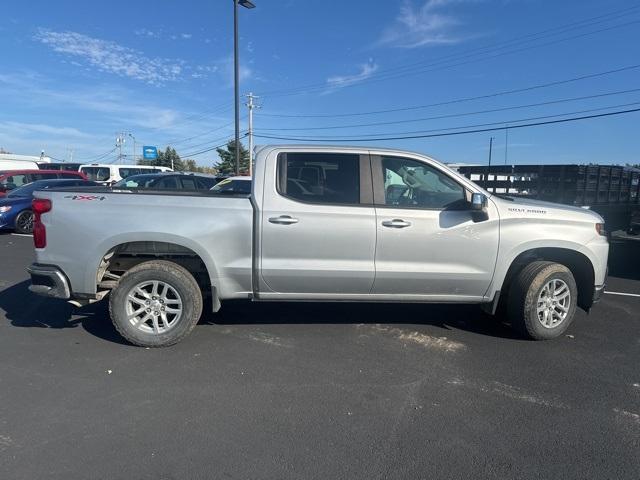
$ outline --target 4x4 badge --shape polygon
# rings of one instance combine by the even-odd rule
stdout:
[[[69,195],[64,197],[64,198],[68,198],[72,200],[90,201],[97,200],[101,201],[106,199],[106,197],[104,196],[88,195]]]

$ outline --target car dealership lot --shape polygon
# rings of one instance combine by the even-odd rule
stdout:
[[[32,260],[31,238],[2,233],[0,245],[0,478],[322,478],[639,478],[640,463],[640,297],[608,294],[589,316],[580,311],[565,337],[544,343],[515,339],[510,329],[484,316],[477,307],[457,306],[227,302],[219,314],[207,316],[187,339],[172,348],[153,350],[127,345],[111,326],[104,302],[80,309],[29,294],[26,267]],[[608,289],[617,293],[640,294],[639,246],[626,243],[613,244]]]

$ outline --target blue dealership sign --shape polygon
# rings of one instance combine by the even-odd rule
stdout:
[[[158,155],[157,147],[153,146],[143,146],[143,158],[146,159],[155,159],[159,156]]]

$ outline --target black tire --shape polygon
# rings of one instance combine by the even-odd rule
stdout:
[[[536,340],[543,340],[555,338],[563,334],[572,322],[575,314],[577,298],[577,288],[575,280],[570,270],[565,266],[557,263],[546,261],[534,261],[523,268],[515,278],[509,292],[507,310],[509,319],[513,328],[525,337]],[[570,295],[568,309],[565,318],[553,327],[545,327],[539,319],[537,309],[539,297],[543,289],[553,279],[561,280],[567,285]]]
[[[124,274],[110,294],[109,309],[112,322],[119,333],[126,339],[133,344],[146,347],[163,347],[173,345],[179,342],[191,332],[199,320],[202,313],[203,304],[202,293],[199,285],[189,271],[177,264],[169,261],[155,260],[138,264]],[[174,289],[177,293],[182,303],[182,313],[172,326],[163,332],[144,331],[139,327],[143,322],[134,325],[128,318],[129,293],[138,285],[150,281],[160,281]],[[147,329],[153,328],[146,324]]]
[[[15,229],[16,233],[27,234],[31,234],[33,231],[33,222],[34,216],[32,210],[24,210],[18,214],[15,220]]]

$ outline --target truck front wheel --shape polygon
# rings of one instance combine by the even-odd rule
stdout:
[[[133,344],[148,347],[160,347],[173,345],[190,333],[197,323],[202,312],[202,295],[199,285],[191,274],[184,267],[169,261],[155,260],[138,264],[123,275],[110,295],[109,309],[113,325],[123,337]]]
[[[576,310],[577,294],[576,282],[570,270],[562,264],[546,261],[534,261],[523,268],[517,276],[514,283],[510,289],[508,300],[508,315],[513,328],[526,337],[537,340],[556,338],[566,331],[573,319]]]

